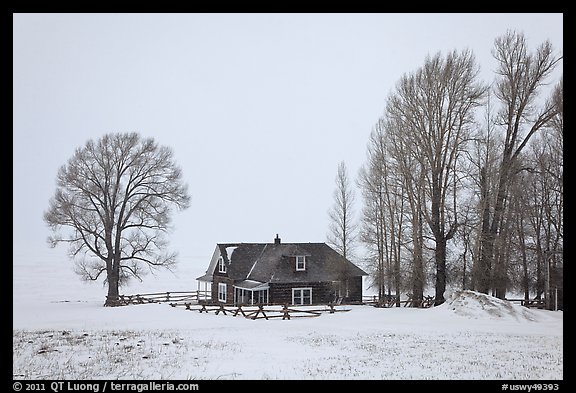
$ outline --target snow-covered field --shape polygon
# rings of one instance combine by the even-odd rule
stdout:
[[[216,379],[328,379],[399,380],[443,379],[563,380],[563,313],[528,309],[472,292],[456,293],[444,305],[431,309],[392,308],[380,309],[369,306],[350,306],[348,312],[325,313],[315,318],[256,320],[173,308],[166,304],[153,304],[111,308],[102,307],[106,291],[99,285],[85,285],[71,272],[70,264],[14,265],[13,282],[13,378],[18,379],[179,379],[211,380]],[[196,289],[195,278],[204,272],[183,266],[177,274],[166,273],[124,289],[125,294]]]

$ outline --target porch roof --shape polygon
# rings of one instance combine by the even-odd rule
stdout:
[[[198,281],[212,282],[213,280],[213,279],[212,275],[208,274],[204,274],[206,275],[201,276],[195,279]]]
[[[266,283],[258,281],[247,279],[249,280],[243,280],[233,285],[235,286],[233,287],[247,290],[252,291],[264,290],[269,289],[269,285]]]

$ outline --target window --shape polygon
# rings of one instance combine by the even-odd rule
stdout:
[[[260,290],[256,292],[255,300],[257,297],[257,302],[260,304],[267,304],[268,302],[268,290]]]
[[[312,288],[293,288],[292,291],[292,304],[295,305],[311,305],[312,303]]]
[[[218,283],[218,300],[225,303],[227,298],[227,284],[225,283]]]
[[[306,268],[306,257],[304,256],[296,256],[296,271],[304,271]]]
[[[221,273],[226,273],[226,265],[224,261],[222,256],[220,256],[218,260],[218,271]]]

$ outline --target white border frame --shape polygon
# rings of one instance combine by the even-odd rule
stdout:
[[[226,303],[227,299],[227,284],[225,283],[218,283],[218,301],[221,302]],[[220,295],[223,294],[223,296]],[[223,292],[222,290],[223,288]]]
[[[312,287],[302,287],[300,288],[292,288],[292,305],[311,305],[313,302],[313,296]],[[310,303],[308,304],[301,303],[299,304],[295,304],[294,301],[294,297],[295,291],[301,291],[301,297],[302,301],[304,300],[303,291],[305,290],[309,290],[310,292]]]
[[[306,256],[296,256],[295,259],[296,259],[295,262],[296,263],[295,265],[296,271],[305,271],[306,269]],[[299,268],[298,258],[303,258],[303,268]]]
[[[225,264],[224,260],[222,256],[220,256],[218,260],[218,272],[221,273],[227,273],[226,265]]]

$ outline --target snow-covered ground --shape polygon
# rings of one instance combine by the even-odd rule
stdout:
[[[102,307],[105,291],[100,284],[88,285],[81,283],[65,263],[14,265],[13,282],[13,375],[15,379],[197,379],[363,379],[373,380],[470,379],[563,380],[563,313],[528,309],[473,292],[454,293],[444,305],[431,309],[392,308],[382,309],[366,306],[342,307],[351,311],[332,314],[325,313],[315,318],[256,320],[173,308],[166,304],[153,304],[111,308]],[[124,293],[134,293],[187,290],[197,289],[194,279],[205,272],[182,265],[177,274],[165,273],[124,289]]]

